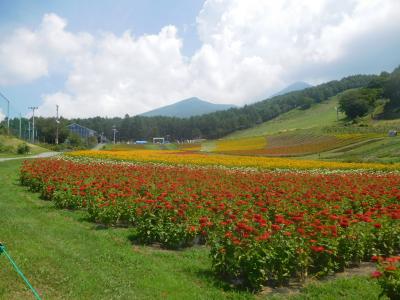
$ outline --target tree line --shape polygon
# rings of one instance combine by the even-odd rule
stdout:
[[[372,117],[376,117],[373,114],[375,110],[378,106],[383,106],[383,111],[381,114],[384,118],[393,115],[400,116],[400,114],[396,114],[396,112],[400,107],[400,66],[391,73],[383,72],[377,77],[371,80],[366,87],[354,90],[348,90],[341,95],[339,101],[339,109],[344,112],[351,121],[359,117],[362,117],[370,113]]]
[[[325,101],[329,98],[350,89],[367,88],[373,89],[371,85],[387,84],[388,80],[399,68],[391,74],[384,72],[379,75],[355,75],[346,77],[339,80],[335,80],[302,90],[292,92],[274,97],[238,108],[233,108],[226,110],[188,118],[183,118],[156,116],[152,117],[136,116],[129,116],[109,118],[105,117],[98,117],[79,119],[70,119],[60,118],[59,142],[64,142],[69,133],[66,126],[72,123],[76,123],[94,130],[111,140],[113,136],[113,125],[118,130],[117,139],[122,141],[147,140],[158,136],[169,137],[170,141],[201,138],[213,139],[222,137],[235,131],[250,128],[274,118],[295,108],[306,109],[315,103],[319,103]],[[35,121],[37,130],[37,136],[41,142],[54,143],[55,139],[56,125],[55,118],[36,117]],[[19,131],[19,119],[10,119],[10,126],[14,135]],[[28,119],[23,119],[23,136],[27,138]]]

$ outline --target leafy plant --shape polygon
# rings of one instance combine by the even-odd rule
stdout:
[[[25,143],[22,143],[17,146],[17,153],[20,154],[26,154],[30,152],[30,146]]]
[[[386,295],[389,299],[393,300],[400,299],[400,256],[394,256],[386,258],[378,257],[374,257],[374,260],[378,261],[378,269],[371,274],[372,277],[377,279],[382,289],[381,296]]]

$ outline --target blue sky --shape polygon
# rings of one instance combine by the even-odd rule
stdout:
[[[8,1],[0,0],[0,37],[8,34],[18,27],[34,27],[39,24],[45,13],[53,12],[68,20],[68,29],[73,32],[85,31],[95,34],[104,31],[109,31],[120,34],[129,29],[136,35],[157,33],[164,26],[170,24],[176,25],[185,41],[182,52],[186,55],[191,55],[200,45],[195,27],[196,17],[203,4],[204,0],[184,0],[174,1],[148,0],[144,1],[132,0],[120,0],[116,1],[104,0],[81,0],[77,1],[43,0],[39,1],[23,0],[12,0]],[[27,113],[27,105],[41,105],[41,95],[54,92],[62,88],[66,79],[67,74],[58,74],[50,77],[45,77],[30,83],[18,85],[2,86],[1,90],[12,101],[11,114]],[[0,105],[5,112],[5,104],[0,101]]]
[[[55,0],[42,0],[38,1],[24,0],[14,0],[6,1],[2,0],[0,3],[0,24],[2,33],[6,33],[17,27],[24,26],[33,27],[39,24],[44,14],[51,12],[55,13],[68,20],[68,29],[73,32],[85,31],[93,33],[104,31],[111,31],[119,35],[129,28],[136,35],[156,33],[164,26],[170,24],[176,25],[185,40],[184,49],[185,54],[191,54],[199,47],[200,43],[197,37],[195,24],[197,16],[204,2],[203,0],[176,0],[172,1],[152,0],[141,1],[135,0],[78,0],[65,1]]]
[[[295,81],[305,81],[314,84],[358,73],[378,73],[383,70],[390,71],[400,64],[398,52],[400,45],[400,0],[357,0],[341,1],[329,0],[287,1],[237,0],[105,1],[84,0],[76,1],[43,1],[0,0],[0,91],[12,100],[12,115],[28,113],[27,106],[39,106],[39,114],[46,116],[55,115],[55,105],[60,105],[61,114],[66,117],[113,116],[133,115],[194,96],[213,102],[241,105],[261,100]],[[4,115],[5,103],[0,99],[0,117]]]

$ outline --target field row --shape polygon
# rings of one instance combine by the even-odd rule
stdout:
[[[358,163],[330,162],[314,160],[305,160],[271,157],[261,157],[238,155],[229,155],[217,154],[197,153],[189,151],[177,150],[131,150],[129,151],[78,151],[65,154],[70,157],[88,157],[102,159],[107,159],[128,161],[161,163],[177,165],[221,166],[235,168],[235,167],[244,168],[269,169],[298,169],[302,170],[309,169],[336,169],[353,170],[357,169],[376,170],[400,170],[400,163],[389,164],[375,163]]]
[[[212,152],[229,154],[250,155],[279,156],[297,156],[323,152],[349,145],[377,136],[376,135],[358,134],[339,134],[335,135],[317,134],[291,133],[277,135],[254,137],[231,140],[222,140],[215,142],[216,145]]]
[[[311,274],[321,275],[340,270],[347,266],[370,258],[375,255],[392,255],[400,249],[400,175],[396,173],[341,173],[324,174],[313,172],[249,172],[212,168],[196,168],[145,164],[141,165],[99,162],[88,163],[77,160],[44,159],[25,162],[20,173],[20,182],[34,191],[40,192],[43,198],[53,201],[59,208],[85,208],[93,221],[111,224],[127,224],[134,227],[138,241],[145,243],[158,243],[169,248],[179,248],[205,241],[209,247],[214,270],[226,279],[256,290],[267,282],[281,284],[294,277],[305,278]]]

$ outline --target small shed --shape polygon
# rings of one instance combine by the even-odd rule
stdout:
[[[397,131],[395,130],[391,130],[388,132],[388,136],[391,137],[396,137],[397,135]]]

